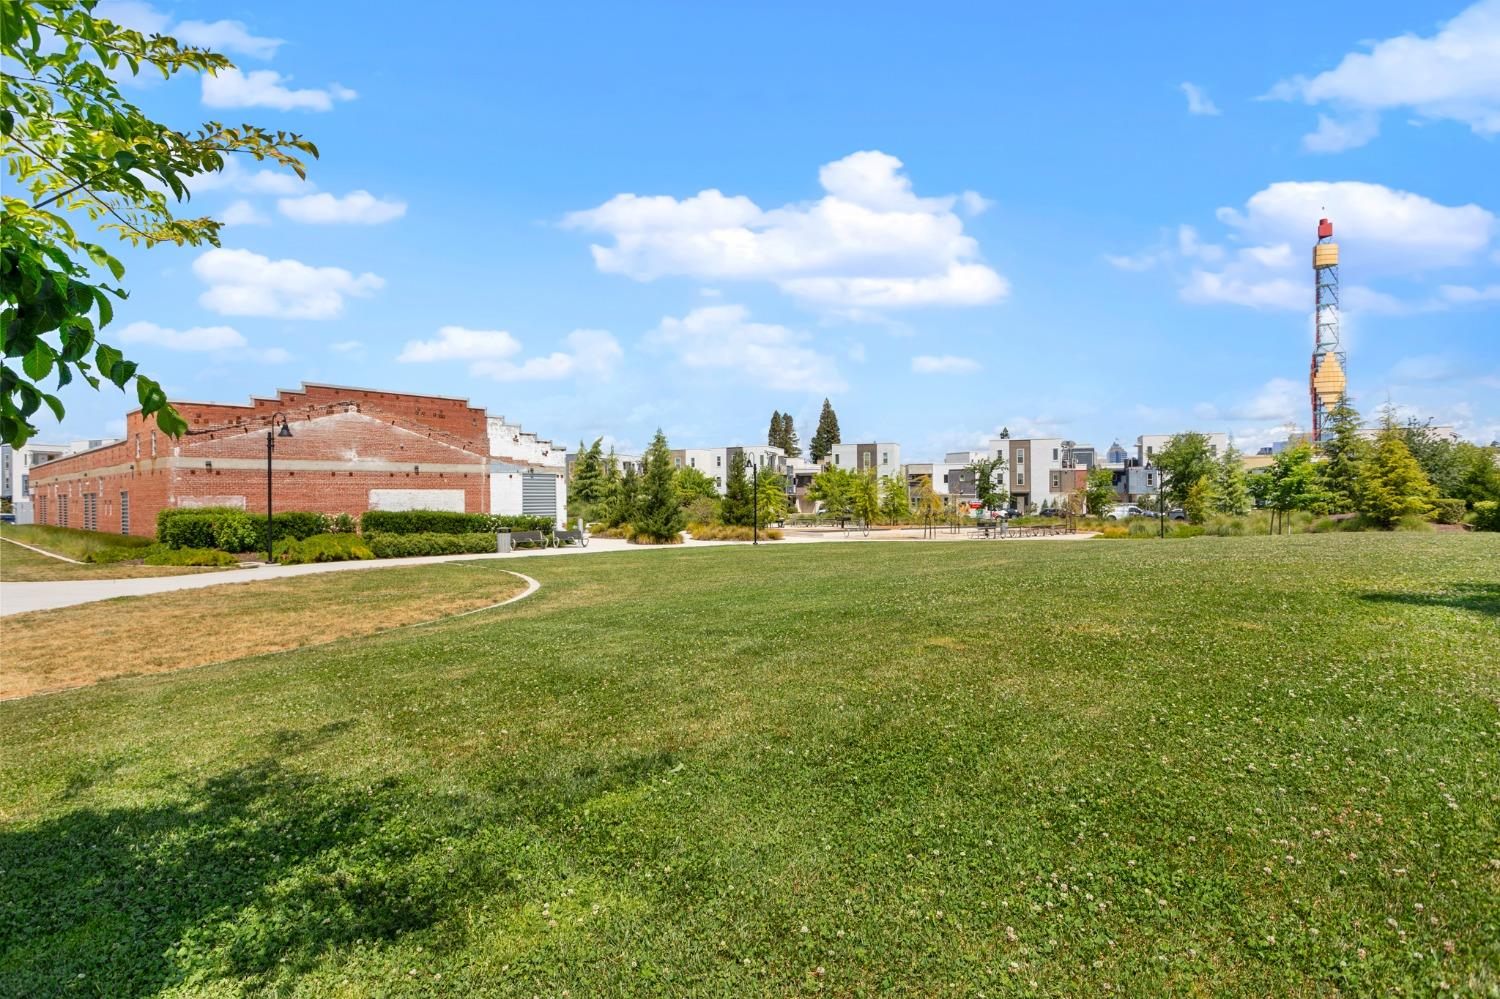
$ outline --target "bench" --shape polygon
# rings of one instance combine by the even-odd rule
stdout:
[[[587,547],[588,537],[583,531],[575,530],[559,530],[554,533],[554,544],[559,547],[566,544],[578,543],[581,547]]]
[[[542,547],[547,547],[549,543],[548,538],[540,531],[521,531],[509,533],[512,547],[523,545],[536,545]]]

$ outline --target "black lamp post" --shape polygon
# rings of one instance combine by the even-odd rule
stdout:
[[[267,455],[267,510],[266,551],[268,564],[274,562],[273,550],[272,509],[272,458],[276,437],[291,438],[292,436],[286,416],[281,413],[274,413],[266,435]],[[280,431],[276,431],[278,418],[280,422]]]
[[[753,495],[753,522],[752,526],[753,540],[753,545],[758,545],[758,497],[759,493],[758,486],[758,461],[752,463]]]

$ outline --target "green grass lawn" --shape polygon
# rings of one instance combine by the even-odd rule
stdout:
[[[127,536],[46,525],[8,525],[0,525],[0,536],[64,556],[82,564],[75,564],[46,556],[12,544],[0,543],[0,582],[31,582],[123,578],[182,574],[186,572],[215,571],[189,567],[148,566],[129,563],[92,564],[80,561],[92,552],[108,548],[146,549],[154,542],[150,537]]]
[[[427,628],[0,704],[0,995],[670,995],[1244,995],[1495,994],[1500,968],[1500,536],[1430,535],[1309,536],[1140,542],[780,545],[525,559],[544,589],[520,604]],[[149,621],[149,601],[116,605]]]

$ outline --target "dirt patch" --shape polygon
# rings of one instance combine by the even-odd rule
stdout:
[[[165,672],[357,637],[487,607],[522,592],[526,582],[484,561],[431,566],[341,572],[119,599],[17,615],[5,619],[5,653],[0,668],[0,700],[84,686],[111,678]]]

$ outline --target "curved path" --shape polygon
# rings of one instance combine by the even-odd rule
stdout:
[[[526,549],[504,554],[478,554],[289,565],[257,565],[244,568],[176,576],[0,583],[0,616],[51,609],[104,600],[337,571],[359,571],[442,563],[454,561],[566,556],[615,551],[679,551],[690,548],[736,545],[749,546],[749,542],[687,540],[681,544],[666,546],[638,546],[620,539],[592,538],[587,548]],[[771,545],[873,542],[877,541],[922,541],[919,530],[873,531],[868,537],[831,530],[816,532],[789,531],[785,539]],[[1037,539],[1041,541],[1083,540],[1094,535],[1084,533]],[[966,536],[944,534],[925,542],[954,542],[972,539]]]

